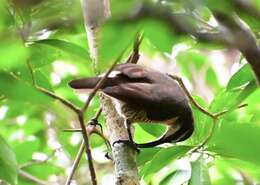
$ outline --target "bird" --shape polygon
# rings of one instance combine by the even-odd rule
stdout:
[[[176,81],[167,74],[138,64],[125,63],[116,65],[103,84],[99,89],[102,93],[111,98],[119,115],[124,118],[124,123],[127,129],[130,143],[137,148],[143,148],[154,147],[166,143],[174,143],[186,140],[191,136],[194,130],[194,120],[192,110],[187,97],[185,93]],[[135,143],[131,133],[131,124],[141,122],[152,124],[164,124],[168,127],[165,133],[160,137],[157,140],[146,143]],[[95,77],[91,77],[76,79],[69,82],[69,86],[74,89],[93,89],[101,79],[101,75]]]

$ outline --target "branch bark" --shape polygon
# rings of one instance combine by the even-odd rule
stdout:
[[[124,119],[118,114],[112,101],[109,97],[103,94],[101,94],[102,109],[105,115],[106,119],[107,130],[108,134],[109,140],[112,146],[112,156],[114,163],[115,167],[116,185],[139,185],[138,171],[136,161],[136,151],[125,143],[115,143],[114,146],[112,145],[115,141],[122,140],[129,140],[127,130],[124,125]]]
[[[209,31],[201,31],[190,19],[187,15],[178,13],[173,13],[171,9],[165,6],[158,5],[154,5],[149,3],[142,3],[137,11],[129,17],[118,20],[123,22],[130,21],[137,21],[144,18],[151,18],[159,20],[165,22],[169,27],[174,34],[187,35],[191,35],[200,41],[204,42],[210,42],[222,44],[228,47],[231,47],[239,50],[244,56],[247,60],[255,74],[259,83],[260,81],[260,47],[258,44],[253,32],[242,23],[239,17],[233,17],[226,15],[214,12],[213,13],[217,20],[219,21],[220,25],[217,29]],[[242,11],[246,11],[245,7]]]

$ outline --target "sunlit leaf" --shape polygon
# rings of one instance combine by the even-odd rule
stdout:
[[[210,148],[208,149],[210,150],[224,156],[228,156],[251,162],[256,164],[260,164],[259,155],[260,150],[260,146],[259,142],[255,138],[260,138],[260,123],[228,122],[221,122],[218,126],[213,135],[209,143]]]
[[[33,67],[33,68],[37,68],[42,67],[44,66],[52,63],[58,58],[59,54],[56,49],[51,47],[52,46],[46,45],[44,45],[35,43],[31,45],[30,46],[29,48],[31,51],[30,61]]]
[[[192,163],[192,175],[190,180],[189,185],[209,185],[211,184],[209,174],[207,165],[205,160],[201,157],[199,157],[196,161]]]
[[[135,9],[140,5],[140,1],[138,0],[129,0],[131,1],[127,0],[125,1],[117,0],[112,0],[111,3],[111,8],[112,16],[119,17],[130,16]]]
[[[174,146],[166,148],[160,150],[160,151],[155,154],[149,165],[149,168],[146,170],[145,175],[148,175],[157,171],[161,169],[171,162],[177,159],[187,153],[191,148],[192,147],[186,146]]]
[[[231,78],[228,83],[227,88],[229,90],[236,88],[238,88],[254,79],[254,75],[251,68],[249,64],[246,64],[238,70]]]
[[[190,51],[186,51],[180,52],[177,56],[177,62],[181,67],[182,73],[191,80],[192,80],[192,71],[195,72],[200,72],[201,69],[202,71],[202,67],[206,65],[206,64],[209,60],[207,56],[198,52],[199,51],[188,50]]]
[[[156,147],[154,148],[146,148],[142,149],[140,153],[137,157],[137,161],[138,165],[142,165],[151,160],[157,152],[158,152],[163,148]]]
[[[51,98],[41,92],[40,92],[33,87],[9,74],[5,73],[0,73],[0,82],[1,86],[0,89],[0,93],[4,94],[6,97],[12,99],[10,100],[14,100],[24,102],[30,102],[38,104],[41,103],[47,103],[51,101]]]
[[[73,43],[62,40],[56,39],[46,39],[44,40],[40,40],[35,42],[39,44],[44,44],[55,47],[56,48],[60,49],[64,51],[77,56],[82,58],[83,59],[90,61],[90,58],[88,53],[85,49],[80,46]]]
[[[150,20],[149,21],[148,19],[143,21],[144,36],[147,37],[154,46],[155,47],[162,52],[171,52],[173,45],[176,41],[176,38],[168,26],[168,25],[158,21]]]
[[[3,138],[0,135],[0,179],[4,180],[12,185],[17,184],[17,164],[15,154],[13,151]]]
[[[32,154],[40,149],[40,140],[38,139],[33,139],[35,140],[31,140],[21,141],[22,142],[17,141],[12,145],[14,145],[13,147],[17,157],[17,160],[19,164],[22,164],[28,161],[32,160]]]
[[[150,134],[156,137],[158,137],[162,135],[166,130],[166,127],[164,125],[160,124],[152,125],[147,124],[143,123],[145,124],[139,124],[141,128]]]
[[[180,169],[170,174],[160,182],[160,185],[181,185],[185,183],[190,179],[191,175],[190,176],[190,171],[185,169],[183,170],[184,169]]]
[[[101,62],[99,68],[103,68],[109,66],[109,64],[121,55],[123,51],[125,51],[132,44],[137,34],[140,30],[140,26],[136,23],[128,23],[120,24],[117,22],[109,22],[101,29],[100,34],[100,41],[98,45],[99,57]]]
[[[41,179],[45,179],[47,180],[49,176],[54,174],[57,175],[63,172],[64,170],[60,167],[56,165],[52,165],[51,163],[44,163],[40,165],[34,165],[27,168],[26,167],[26,171],[27,171],[31,174]]]
[[[6,69],[8,70],[22,65],[26,62],[26,58],[28,55],[28,51],[24,46],[19,38],[15,38],[9,37],[1,38],[2,36],[0,35],[0,41],[1,39],[0,46],[0,70]],[[15,50],[15,55],[14,53]]]

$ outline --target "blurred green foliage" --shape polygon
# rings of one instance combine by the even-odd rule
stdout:
[[[10,184],[26,185],[35,183],[21,175],[20,169],[39,179],[46,181],[55,176],[59,184],[63,184],[67,175],[66,170],[70,167],[79,147],[81,139],[80,133],[72,133],[62,132],[66,128],[79,128],[76,117],[73,112],[48,96],[40,92],[34,87],[31,73],[35,75],[35,80],[38,85],[70,101],[78,106],[83,106],[84,101],[67,86],[67,82],[77,76],[89,76],[94,75],[91,65],[82,15],[79,1],[71,0],[9,0],[0,0],[0,179]],[[100,29],[98,46],[100,58],[99,67],[104,72],[116,58],[123,53],[123,63],[131,51],[137,33],[143,33],[144,38],[141,47],[141,53],[149,59],[146,65],[157,65],[150,61],[154,57],[160,58],[169,70],[174,62],[182,77],[191,84],[194,98],[204,107],[211,112],[228,111],[214,123],[212,119],[205,115],[192,105],[195,121],[195,132],[191,138],[177,145],[170,144],[166,147],[159,147],[143,149],[137,157],[140,177],[145,183],[167,185],[186,183],[190,185],[232,185],[251,182],[260,183],[260,102],[260,91],[257,87],[254,75],[248,64],[242,65],[225,82],[220,84],[224,70],[219,73],[217,67],[222,64],[213,65],[210,53],[216,50],[228,50],[224,47],[213,43],[201,43],[191,36],[175,33],[162,21],[151,19],[120,21],[123,17],[130,16],[139,8],[141,1],[133,0],[111,0],[112,19]],[[175,1],[165,0],[164,5],[170,7],[174,13],[187,13],[193,23],[199,27],[211,24],[213,19],[212,9],[228,14],[236,13],[255,33],[259,33],[260,29],[259,22],[250,14],[238,11],[230,1],[185,1],[181,0]],[[161,125],[150,125],[140,124],[136,126],[135,139],[141,143],[157,138],[165,131],[165,127]],[[92,149],[104,155],[106,150],[105,145],[100,137],[96,136],[90,138]],[[97,170],[99,180],[105,175],[111,172],[111,163],[107,161],[103,164],[98,157],[93,156],[98,169],[108,166],[108,170]],[[216,124],[212,135],[204,147],[192,154],[188,152],[204,141],[214,124]],[[96,97],[87,112],[86,120],[90,119],[96,112],[100,104]],[[79,184],[90,183],[88,179],[78,173],[75,178]],[[210,101],[202,95],[209,89],[212,95]],[[260,0],[249,1],[259,10]],[[87,163],[84,157],[79,167],[83,170]],[[238,110],[237,106],[245,103],[249,105]],[[105,127],[103,114],[100,119],[100,123]],[[178,47],[183,44],[185,48],[176,52]],[[196,87],[203,82],[206,88]],[[33,68],[31,72],[28,67],[29,62]]]

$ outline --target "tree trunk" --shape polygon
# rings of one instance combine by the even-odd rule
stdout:
[[[136,152],[135,150],[124,143],[115,143],[112,147],[112,156],[114,163],[115,167],[116,185],[139,185],[138,170],[137,171],[136,156]],[[109,97],[101,93],[102,109],[105,114],[108,137],[108,138],[111,144],[112,145],[115,141],[122,140],[129,140],[127,130],[124,125],[124,120],[117,112],[115,108],[115,106]]]

